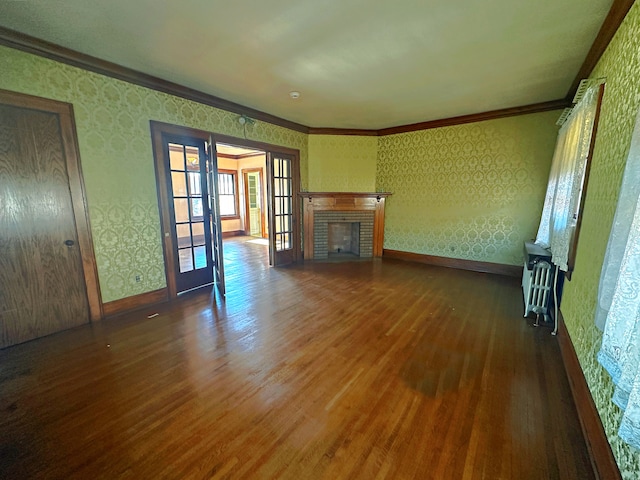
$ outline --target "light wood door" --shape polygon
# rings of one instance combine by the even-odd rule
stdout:
[[[5,347],[90,322],[89,306],[71,194],[67,158],[59,114],[4,104],[0,105],[0,347]]]
[[[246,223],[245,230],[245,234],[260,237],[265,237],[266,233],[263,218],[262,181],[262,169],[245,169],[243,172],[245,205],[246,203],[245,213]]]

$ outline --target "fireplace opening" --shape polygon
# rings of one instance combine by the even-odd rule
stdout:
[[[313,249],[314,253],[313,258],[319,260],[331,257],[335,259],[340,258],[373,258],[373,241],[374,211],[318,211],[314,217]]]
[[[344,255],[360,256],[360,222],[330,222],[327,224],[328,230],[328,252],[329,256]]]

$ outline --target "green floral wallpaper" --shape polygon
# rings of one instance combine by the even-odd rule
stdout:
[[[560,112],[549,112],[381,137],[307,135],[262,122],[247,127],[247,138],[300,149],[302,189],[318,191],[391,191],[386,217],[385,248],[433,255],[517,265],[521,262],[522,241],[535,236],[557,131],[554,124]],[[234,114],[5,47],[0,47],[0,88],[73,103],[103,300],[109,301],[165,287],[165,280],[149,123],[150,119],[241,137],[244,133]],[[598,282],[636,112],[640,105],[640,6],[636,2],[591,76],[608,78],[592,166],[574,275],[565,285],[562,312],[624,479],[640,479],[640,453],[623,444],[616,435],[620,413],[610,399],[613,387],[608,376],[595,360],[602,336],[593,324]],[[136,284],[136,274],[143,280]]]
[[[555,123],[560,113],[555,111],[380,137],[376,188],[392,192],[385,218],[385,248],[424,254],[514,265],[522,264],[522,241],[533,238],[537,230],[557,134]]]
[[[378,137],[335,135],[310,135],[308,143],[309,171],[309,190],[329,192],[333,191],[348,192],[373,192],[376,184],[376,163],[378,151]]]
[[[640,104],[640,5],[636,2],[593,72],[592,77],[606,77],[605,93],[592,162],[574,274],[570,282],[566,282],[561,308],[573,343],[623,477],[628,480],[640,478],[640,452],[624,444],[617,436],[621,412],[611,401],[613,386],[608,375],[597,361],[596,356],[601,344],[601,333],[594,325],[595,311],[600,273],[630,144],[634,121]]]
[[[0,88],[72,103],[74,107],[82,166],[87,192],[89,211],[103,302],[107,302],[164,287],[165,281],[154,168],[149,121],[154,120],[240,137],[244,134],[235,114],[155,91],[12,49],[0,46]],[[307,135],[263,122],[257,122],[247,127],[247,138],[300,150],[302,186],[307,186]],[[135,283],[136,274],[141,276],[141,282]]]

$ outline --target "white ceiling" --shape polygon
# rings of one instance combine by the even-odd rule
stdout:
[[[377,129],[531,104],[564,98],[585,58],[613,0],[174,0],[1,0],[0,5],[0,25],[45,40],[295,122],[314,127]],[[297,101],[288,96],[292,89],[302,93]]]

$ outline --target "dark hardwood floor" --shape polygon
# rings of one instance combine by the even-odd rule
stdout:
[[[0,351],[0,474],[1,478],[262,479],[594,479],[557,344],[548,327],[535,328],[521,316],[522,302],[518,279],[391,260],[312,263],[277,269],[267,267],[266,247],[236,239],[225,241],[227,297],[223,302],[210,288],[185,294],[178,301],[78,328]]]

